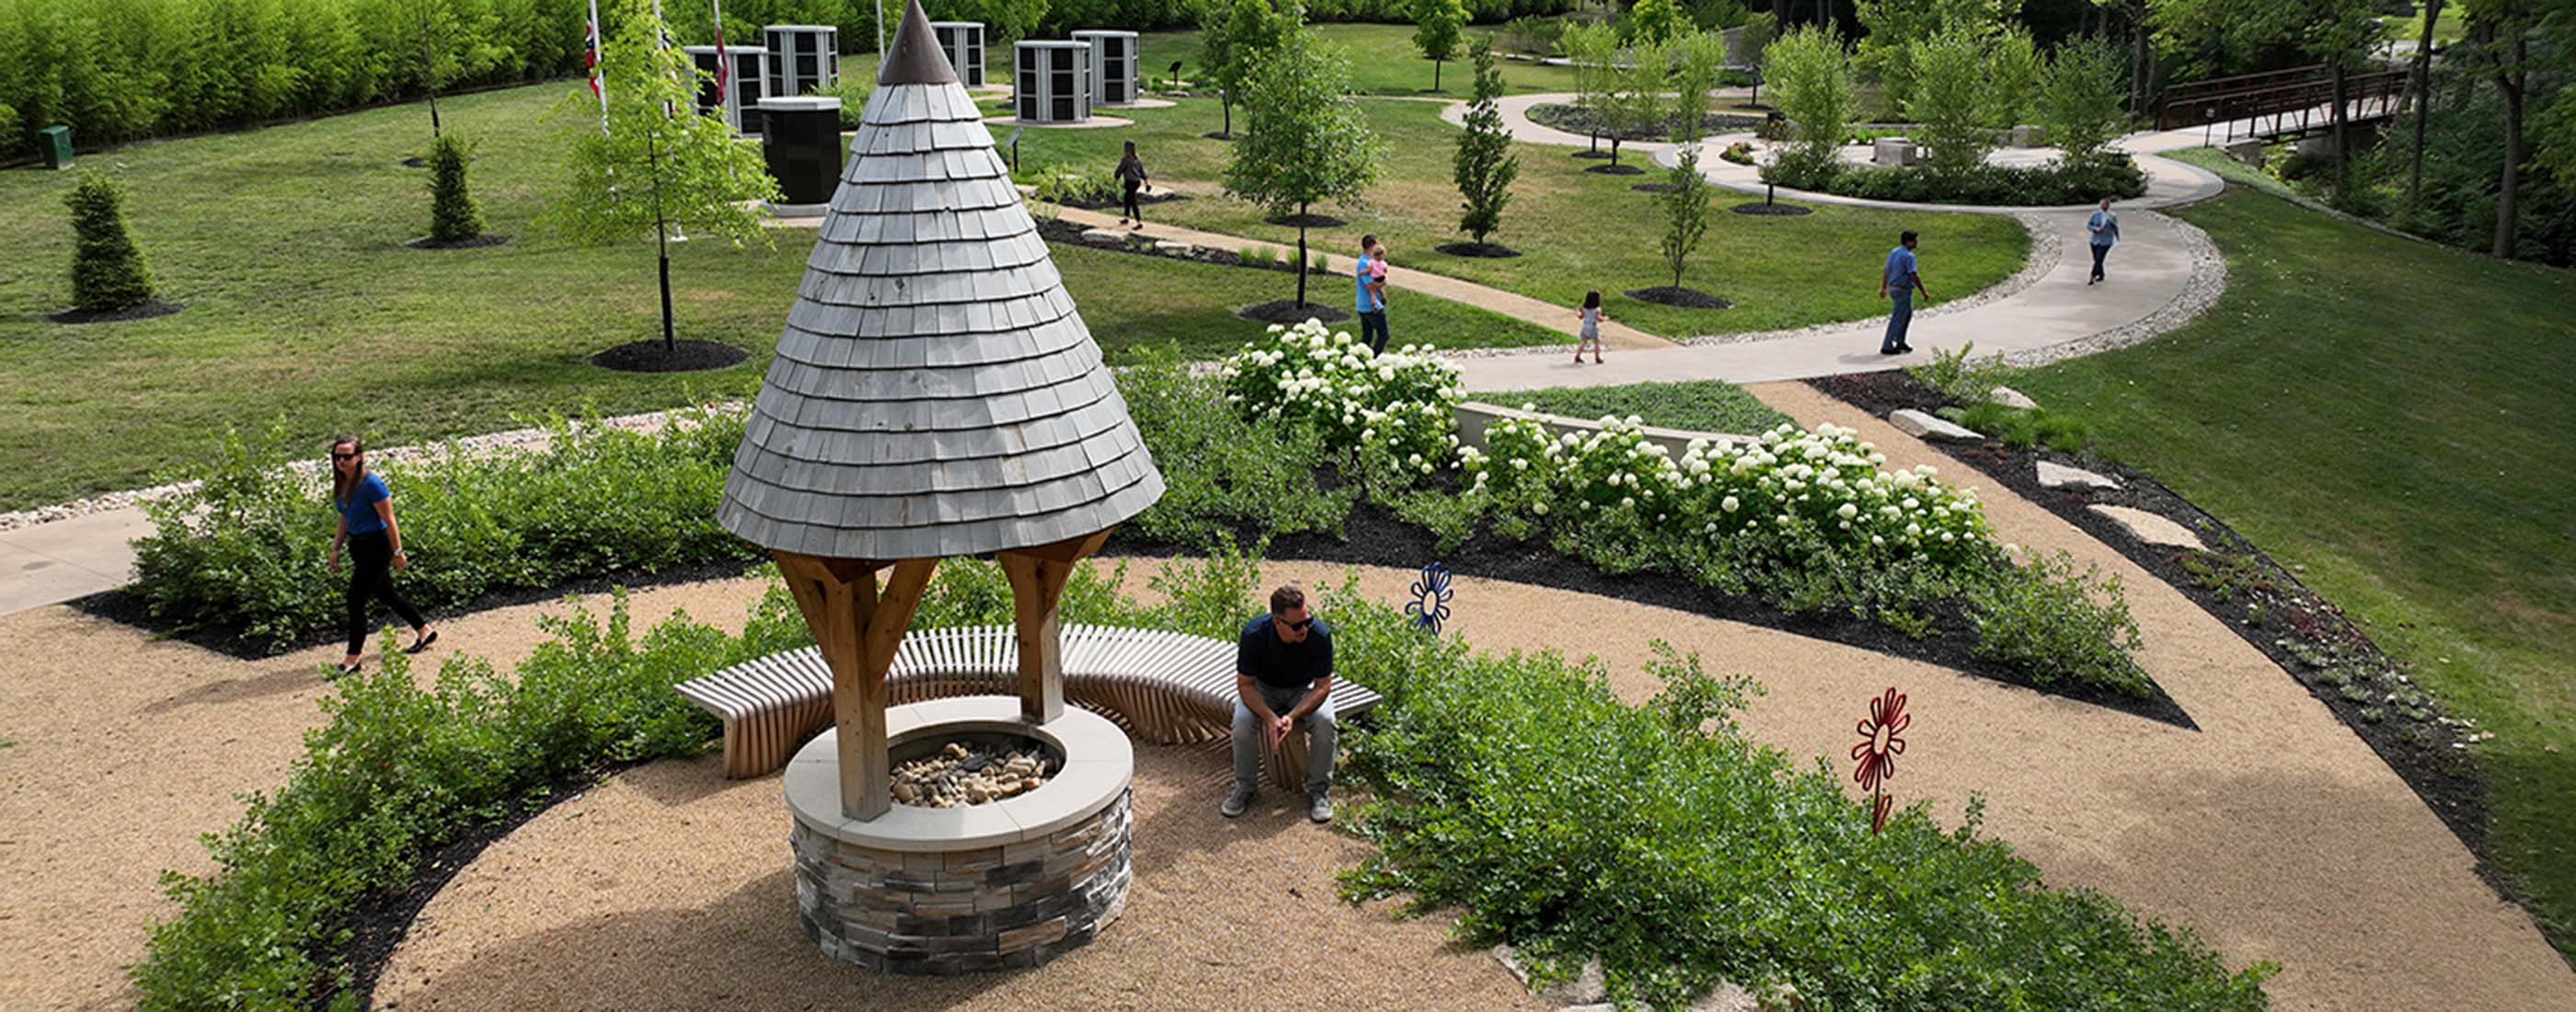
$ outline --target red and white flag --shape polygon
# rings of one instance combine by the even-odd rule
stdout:
[[[714,77],[717,91],[720,97],[728,93],[732,69],[723,32],[720,0],[711,0],[717,66]]]
[[[600,65],[602,56],[602,40],[597,0],[589,0],[589,18],[587,23],[584,59],[590,89],[598,96],[601,104],[603,134],[609,133],[609,112]]]

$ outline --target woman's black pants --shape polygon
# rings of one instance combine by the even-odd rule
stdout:
[[[353,656],[363,651],[368,630],[368,612],[371,599],[381,599],[416,630],[425,624],[418,609],[394,589],[391,576],[392,547],[386,533],[379,531],[349,536],[347,543],[352,565],[352,578],[346,593],[348,653]]]
[[[1126,215],[1139,223],[1143,221],[1139,202],[1140,184],[1134,181],[1125,181],[1124,186],[1123,207]]]

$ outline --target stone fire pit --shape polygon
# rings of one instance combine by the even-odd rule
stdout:
[[[826,954],[876,971],[938,975],[1040,965],[1089,941],[1119,915],[1130,876],[1130,791],[1134,752],[1125,734],[1104,717],[1069,706],[1058,719],[1037,726],[1024,722],[1017,697],[979,695],[890,708],[886,714],[889,749],[896,756],[933,753],[954,740],[1020,744],[1058,758],[1055,772],[1033,791],[995,801],[944,808],[899,804],[870,820],[842,816],[836,731],[826,731],[800,751],[784,773],[784,787],[792,813],[799,926]]]

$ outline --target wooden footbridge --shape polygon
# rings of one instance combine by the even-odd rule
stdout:
[[[2242,139],[2283,140],[2319,134],[2332,128],[2338,103],[2332,71],[2322,64],[2292,69],[2191,82],[2166,88],[2158,109],[2157,128],[2162,131],[2207,126],[2216,145]],[[2408,76],[2404,70],[2346,72],[2340,101],[2345,123],[2359,123],[2395,117],[2403,104]]]

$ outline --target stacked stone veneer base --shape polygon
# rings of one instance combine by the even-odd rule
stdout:
[[[828,729],[801,748],[781,779],[791,815],[798,921],[803,931],[826,955],[881,972],[942,975],[1038,966],[1091,940],[1118,918],[1130,880],[1133,746],[1122,730],[1101,715],[1072,707],[1044,725],[1024,722],[1014,696],[979,695],[920,702],[887,709],[888,742],[898,755],[915,742],[926,746],[968,735],[999,734],[1035,740],[1063,764],[1037,789],[997,802],[941,808],[901,805],[865,821],[843,817],[840,800],[837,729]]]
[[[800,929],[828,955],[880,972],[939,975],[1038,966],[1086,943],[1119,916],[1130,879],[1131,792],[1126,792],[1090,818],[1044,836],[1011,844],[944,852],[897,852],[841,841],[798,820],[792,832]]]

